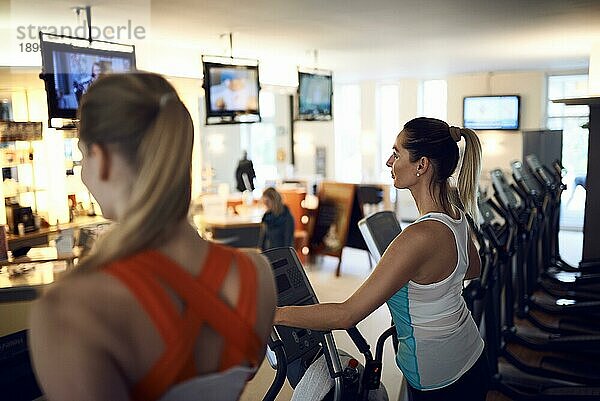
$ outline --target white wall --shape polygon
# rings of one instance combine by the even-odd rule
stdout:
[[[400,86],[400,100],[399,104],[400,110],[399,114],[400,126],[401,127],[408,121],[418,116],[418,102],[417,102],[419,94],[420,80],[416,79],[404,79],[399,82]]]
[[[380,162],[381,156],[379,151],[379,137],[377,127],[377,112],[376,107],[377,85],[375,81],[366,81],[361,83],[360,87],[361,93],[361,126],[360,139],[362,179],[366,182],[372,182],[378,179],[380,168]]]
[[[521,96],[521,130],[539,129],[545,126],[546,73],[542,71],[528,72],[480,73],[451,76],[446,78],[448,85],[448,124],[462,126],[462,116],[463,100],[464,96],[486,95],[517,94]],[[510,162],[522,157],[522,131],[478,131],[483,146],[482,177],[485,183],[491,169],[498,168],[509,169]],[[361,137],[364,149],[373,138],[373,132],[377,133],[376,84],[372,81],[361,82],[361,120],[362,126]],[[419,116],[418,109],[420,79],[401,79],[385,83],[397,83],[400,89],[399,114],[399,126],[414,118]],[[385,161],[386,154],[379,154],[375,157],[367,151],[363,155],[363,180],[368,181],[380,174],[381,166]],[[380,141],[379,135],[375,134],[375,140]]]
[[[235,169],[243,151],[247,150],[252,160],[251,149],[243,144],[248,140],[252,142],[252,135],[260,134],[256,132],[252,133],[249,124],[215,125],[205,125],[205,101],[203,96],[198,99],[199,116],[200,122],[199,130],[203,168],[210,167],[214,172],[213,183],[226,183],[230,185],[231,192],[236,192]],[[265,86],[261,92],[268,91],[274,94],[275,116],[271,119],[264,119],[264,123],[272,123],[275,127],[276,135],[275,139],[276,143],[275,149],[283,151],[284,156],[283,160],[277,162],[277,170],[280,178],[292,178],[295,174],[290,170],[291,160],[290,103],[289,94],[293,88]],[[307,165],[300,173],[306,175],[315,173]],[[310,153],[314,158],[314,149],[309,149]]]
[[[517,94],[521,96],[521,130],[538,129],[545,126],[546,73],[542,71],[533,72],[517,72],[465,74],[447,77],[448,89],[448,124],[462,126],[462,116],[463,100],[464,96],[486,95]],[[380,177],[384,162],[387,155],[378,150],[376,156],[368,149],[373,140],[377,141],[376,146],[380,149],[380,137],[377,126],[377,83],[370,81],[360,83],[361,95],[361,143],[363,150],[362,159],[363,181],[371,181],[375,177]],[[482,170],[482,185],[487,187],[489,180],[489,171],[495,168],[509,170],[510,162],[522,158],[522,131],[478,131],[483,148]],[[402,79],[384,83],[397,83],[400,89],[399,114],[398,112],[400,128],[409,120],[419,116],[418,110],[420,79]],[[416,209],[408,191],[399,191],[399,207],[401,216],[408,219],[416,217]]]
[[[316,172],[315,153],[316,147],[323,146],[326,148],[326,175],[325,179],[330,180],[334,180],[335,162],[335,157],[343,157],[343,155],[337,155],[335,150],[334,126],[332,121],[296,121],[294,127],[294,134],[295,174],[300,177],[313,176]]]
[[[203,167],[213,169],[214,175],[211,180],[213,184],[218,183],[229,183],[231,191],[235,191],[235,171],[238,161],[242,155],[240,135],[240,125],[214,125],[210,126],[202,125],[200,128],[201,148],[205,150],[202,157]]]
[[[545,126],[546,74],[541,71],[530,72],[482,73],[454,76],[447,78],[448,86],[448,122],[453,125],[462,126],[462,99],[466,96],[479,95],[490,95],[517,94],[521,96],[521,130],[539,129]],[[495,168],[509,170],[510,161],[522,158],[522,131],[478,131],[483,148],[482,171],[482,184],[487,185],[489,178],[489,171]]]
[[[284,156],[282,160],[277,159],[277,168],[279,176],[283,178],[292,178],[293,174],[291,167],[291,156],[292,152],[291,135],[291,107],[290,88],[270,88],[274,94],[275,104],[275,115],[273,122],[276,128],[276,148],[282,151]]]
[[[201,190],[202,151],[202,127],[203,121],[200,120],[199,111],[199,104],[204,99],[200,96],[203,92],[201,85],[202,81],[198,79],[169,77],[168,80],[174,87],[190,113],[194,126],[194,147],[192,155],[192,199],[200,194]]]

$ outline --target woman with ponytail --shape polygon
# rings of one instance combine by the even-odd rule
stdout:
[[[30,337],[32,357],[38,378],[48,400],[183,400],[187,393],[200,391],[208,399],[235,400],[263,358],[266,340],[270,332],[275,304],[275,291],[270,265],[260,254],[240,251],[203,241],[186,219],[191,197],[191,163],[193,140],[193,125],[188,111],[171,85],[159,75],[147,73],[105,75],[97,80],[83,97],[79,111],[79,147],[82,153],[82,179],[99,204],[105,217],[114,221],[114,228],[97,242],[94,248],[65,279],[59,281],[37,302],[32,311]],[[211,388],[210,381],[227,378],[227,387]]]
[[[393,145],[393,152],[387,162],[395,187],[410,189],[421,216],[392,241],[372,273],[357,291],[344,302],[276,308],[275,324],[321,330],[344,329],[354,326],[384,303],[388,305],[396,327],[399,343],[396,361],[408,383],[409,400],[485,400],[490,378],[482,339],[461,295],[463,280],[477,278],[480,272],[480,259],[470,235],[467,215],[476,222],[478,214],[476,198],[481,162],[481,145],[475,133],[469,129],[452,127],[440,120],[429,118],[417,118],[407,122]],[[458,144],[464,137],[465,143],[464,155],[458,178],[458,188],[454,187],[450,180],[458,166],[459,158]]]

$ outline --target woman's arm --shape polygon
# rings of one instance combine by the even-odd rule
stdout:
[[[468,243],[468,251],[469,265],[465,274],[464,280],[466,280],[478,278],[480,276],[481,264],[479,253],[473,241],[471,236],[469,236]]]
[[[106,400],[125,401],[129,400],[128,388],[121,373],[100,339],[104,334],[93,314],[84,306],[87,301],[84,293],[77,297],[69,296],[77,293],[64,287],[62,289],[54,288],[45,296],[36,302],[32,310],[30,320],[30,345],[32,358],[36,374],[47,399],[51,401]],[[106,302],[106,300],[97,299],[93,302]],[[76,285],[76,283],[64,283],[68,285]],[[68,290],[64,294],[61,289]]]
[[[431,227],[423,224],[416,224],[409,227],[394,239],[371,274],[358,290],[345,301],[341,303],[328,303],[306,306],[291,306],[277,308],[275,315],[275,324],[321,330],[347,329],[355,325],[379,307],[410,280],[418,274],[420,268],[431,255]]]

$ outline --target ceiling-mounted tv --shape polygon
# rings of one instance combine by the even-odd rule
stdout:
[[[75,119],[81,97],[98,77],[104,74],[130,72],[136,68],[134,47],[130,52],[76,46],[68,44],[42,40],[41,45],[42,62],[43,70],[41,77],[45,82],[49,114],[49,118],[70,119]]]
[[[259,101],[259,93],[260,89],[258,65],[234,64],[227,64],[203,61],[206,114],[206,124],[224,124],[256,122],[260,122]]]
[[[333,94],[332,87],[332,74],[328,71],[320,71],[316,70],[309,72],[298,70],[298,77],[299,84],[298,89],[298,106],[297,119],[302,120],[332,120],[332,98]]]
[[[464,98],[463,107],[463,127],[470,128],[476,130],[518,130],[520,121],[520,96],[516,95],[503,95],[501,96],[470,96]]]

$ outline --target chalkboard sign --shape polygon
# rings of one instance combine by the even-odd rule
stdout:
[[[319,194],[319,206],[311,243],[314,249],[321,253],[335,256],[339,256],[346,243],[355,192],[355,188],[354,184],[331,182],[323,182]]]
[[[384,201],[384,191],[381,185],[357,184],[355,187],[355,195],[352,210],[349,230],[346,242],[346,246],[367,251],[369,250],[358,227],[358,222],[365,216],[364,209],[365,205],[377,205]]]
[[[364,216],[364,205],[377,205],[384,201],[385,195],[384,186],[377,184],[355,184],[332,182],[322,182],[318,196],[320,201],[312,231],[310,245],[312,254],[322,254],[339,257],[336,275],[340,276],[340,268],[342,251],[345,246],[364,250],[368,252],[368,248],[358,228],[358,223]],[[369,264],[372,262],[369,257]]]
[[[323,254],[338,257],[339,259],[336,275],[339,275],[342,250],[346,245],[351,219],[353,205],[355,197],[355,185],[347,183],[327,182],[323,182],[319,191],[319,205],[315,223],[310,244],[313,253],[318,254]]]

